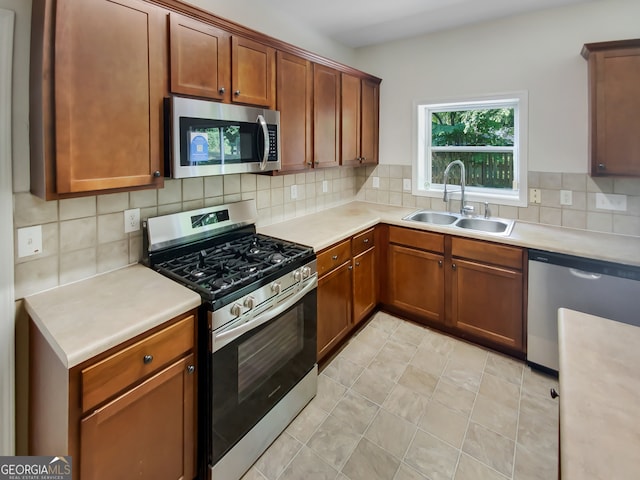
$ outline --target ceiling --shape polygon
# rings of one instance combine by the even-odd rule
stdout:
[[[586,2],[594,0],[321,0],[317,1],[299,0],[270,0],[271,5],[299,20],[320,33],[338,42],[351,47],[361,47],[499,18],[545,9]]]

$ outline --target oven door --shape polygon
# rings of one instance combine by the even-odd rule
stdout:
[[[296,294],[242,326],[214,335],[211,363],[212,436],[210,440],[212,457],[210,461],[213,466],[282,399],[316,364],[316,281],[309,283]]]

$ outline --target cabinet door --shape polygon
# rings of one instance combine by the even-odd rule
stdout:
[[[377,304],[377,280],[376,253],[375,246],[353,258],[353,323],[357,324],[369,314],[374,309]]]
[[[592,112],[591,136],[592,148],[591,156],[592,162],[592,175],[617,175],[640,176],[640,117],[640,48],[628,48],[594,53],[590,59],[590,73]]]
[[[162,104],[166,89],[166,16],[161,9],[140,0],[57,0],[55,50],[56,192],[62,194],[145,186],[161,187],[163,183],[160,166],[161,160]]]
[[[314,167],[334,167],[339,165],[340,145],[340,73],[336,70],[315,63],[314,68],[314,121],[313,125],[314,131],[314,140],[313,144],[314,154]]]
[[[275,49],[255,41],[233,35],[232,40],[232,87],[233,93],[231,97],[233,102],[260,106],[275,109],[276,85],[276,76]]]
[[[81,449],[80,470],[82,480],[125,478],[157,480],[190,479],[195,476],[195,400],[194,387],[195,377],[189,368],[193,363],[193,354],[173,364],[85,418],[81,422]]]
[[[318,282],[317,295],[317,338],[318,360],[328,353],[349,331],[352,311],[351,288],[352,270],[351,263],[347,262],[320,278]]]
[[[361,148],[360,155],[362,160],[361,164],[378,164],[379,126],[379,84],[363,78],[361,89]]]
[[[313,74],[311,62],[296,56],[278,51],[276,56],[277,60],[277,109],[280,113],[281,145],[281,171],[289,171],[309,168],[313,160],[312,141],[312,128]]]
[[[452,275],[451,280],[452,322],[458,330],[489,341],[495,344],[502,345],[516,351],[522,352],[524,343],[523,334],[523,277],[520,271],[453,258],[451,265]]]
[[[204,97],[219,100],[229,100],[231,56],[230,55],[230,34],[213,26],[174,13],[170,13],[170,52],[171,66],[170,70],[171,90],[174,93]]]
[[[403,311],[416,316],[438,322],[444,323],[444,272],[442,255],[392,244],[388,248],[388,302]]]
[[[360,164],[361,148],[361,79],[344,73],[341,76],[341,86],[342,90],[341,101],[341,164],[347,166]]]

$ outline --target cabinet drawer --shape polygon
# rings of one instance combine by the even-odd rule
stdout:
[[[399,227],[391,226],[389,228],[389,242],[435,252],[442,253],[444,252],[444,235]]]
[[[452,237],[452,256],[466,258],[481,261],[487,263],[518,269],[522,269],[523,255],[523,249],[516,247],[456,237]]]
[[[184,353],[192,349],[194,345],[194,316],[190,315],[182,320],[116,353],[93,365],[82,370],[81,374],[82,396],[82,411],[84,412],[104,401],[153,372],[164,366]]]
[[[353,236],[352,241],[352,256],[356,256],[374,246],[375,244],[375,240],[374,229],[370,229]]]
[[[351,258],[351,245],[350,238],[319,253],[317,257],[317,266],[318,276],[322,276]]]

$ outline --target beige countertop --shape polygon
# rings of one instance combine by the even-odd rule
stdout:
[[[569,480],[605,480],[638,478],[640,471],[640,374],[638,367],[640,363],[640,327],[633,326],[565,309],[559,309],[560,378],[559,385],[560,401],[561,478]]]
[[[492,241],[507,244],[633,265],[640,266],[640,237],[602,233],[516,221],[514,228],[510,236],[502,237],[480,232],[403,220],[402,218],[418,209],[356,201],[327,210],[267,226],[257,229],[260,233],[311,246],[317,251],[321,250],[349,236],[367,228],[383,223]]]
[[[163,323],[201,304],[201,297],[196,293],[180,285],[176,282],[142,265],[137,264],[78,282],[33,295],[25,298],[26,309],[32,319],[67,368],[71,368],[88,359]]]

